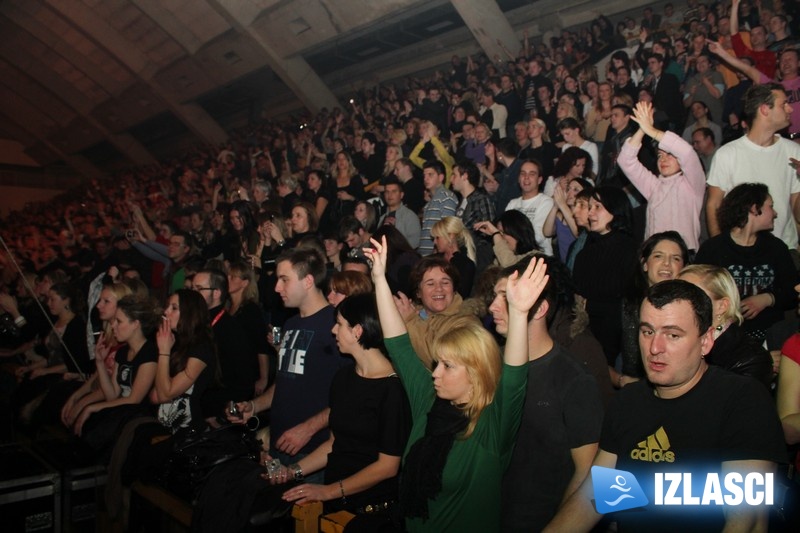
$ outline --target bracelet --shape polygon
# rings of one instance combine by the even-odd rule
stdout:
[[[158,356],[161,357],[168,357],[171,355],[168,353],[159,353]]]
[[[255,410],[254,401],[250,399],[249,404],[250,402],[251,412],[255,414]]]
[[[499,231],[497,231],[492,234],[491,235],[492,240],[495,236],[500,235],[502,236],[503,234],[503,232]]]
[[[768,306],[774,307],[776,302],[775,297],[776,296],[772,293],[767,293],[771,298],[771,304]]]
[[[342,480],[339,480],[338,482],[341,493],[341,498],[343,503],[346,503],[346,497],[344,489]]]
[[[288,470],[292,473],[293,479],[296,481],[302,481],[304,478],[303,470],[296,462],[287,466]]]
[[[18,326],[20,326],[26,323],[26,319],[24,316],[20,315],[18,317],[14,319],[14,324]]]

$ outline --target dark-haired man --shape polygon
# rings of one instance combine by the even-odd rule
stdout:
[[[454,216],[457,208],[457,199],[454,193],[444,187],[445,171],[443,164],[438,161],[429,161],[424,164],[423,171],[423,177],[425,189],[431,199],[423,209],[420,243],[417,250],[422,256],[430,255],[434,252],[433,240],[431,236],[431,230],[438,221],[447,216]]]
[[[277,282],[275,288],[287,308],[296,308],[300,312],[286,321],[279,349],[276,382],[262,395],[254,399],[254,403],[244,408],[245,419],[258,412],[271,408],[270,420],[270,455],[290,465],[290,474],[297,480],[303,480],[303,472],[294,462],[315,449],[328,438],[328,400],[330,385],[336,372],[349,361],[341,356],[331,330],[335,322],[335,309],[329,305],[323,293],[326,276],[325,260],[317,251],[309,249],[294,249],[279,255],[276,265]],[[321,482],[323,470],[313,476]]]
[[[772,233],[785,242],[791,251],[798,245],[798,235],[794,220],[800,220],[800,182],[797,169],[800,159],[800,146],[782,137],[776,133],[789,125],[792,109],[783,86],[772,83],[751,86],[745,95],[744,112],[749,129],[746,135],[719,148],[714,158],[708,177],[707,222],[710,237],[720,233],[717,221],[717,212],[725,194],[740,183],[759,182],[767,185],[778,215]]]
[[[525,405],[514,451],[503,481],[503,531],[539,531],[552,519],[561,503],[575,491],[586,477],[597,449],[603,415],[603,406],[596,381],[580,362],[551,337],[549,328],[558,313],[565,287],[559,287],[553,268],[566,270],[564,266],[554,264],[553,258],[546,258],[550,277],[545,289],[529,314],[528,327],[529,374]],[[497,333],[504,337],[508,334],[508,315],[505,291],[509,276],[524,265],[520,264],[504,270],[494,287],[494,299],[489,307]]]
[[[421,229],[419,217],[407,207],[403,204],[404,192],[403,184],[397,179],[392,177],[385,182],[383,195],[386,206],[386,212],[379,221],[379,225],[393,225],[406,239],[412,248],[416,249],[419,245]]]
[[[755,474],[767,483],[778,462],[785,462],[786,455],[780,422],[769,394],[757,381],[707,364],[704,358],[714,344],[711,301],[699,287],[682,280],[670,280],[651,286],[640,308],[639,342],[647,379],[627,386],[619,392],[606,415],[594,465],[633,473],[650,502],[635,511],[618,513],[615,517],[620,531],[767,531],[767,507],[763,505],[705,505],[699,513],[700,498],[708,488],[705,481],[716,476],[719,486],[727,473]],[[564,505],[545,531],[588,531],[601,517],[592,502],[611,502],[615,497],[594,493],[591,475]],[[660,493],[656,492],[659,472],[690,473],[693,481],[683,478],[682,497],[692,493],[697,499],[696,504],[686,501],[687,506],[661,505],[671,482],[663,482]]]

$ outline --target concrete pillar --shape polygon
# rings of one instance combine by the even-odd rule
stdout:
[[[323,107],[330,109],[339,105],[339,101],[318,75],[313,70],[303,58],[299,56],[288,58],[281,57],[252,26],[252,22],[258,14],[253,3],[228,0],[206,0],[242,34],[249,36],[265,54],[269,66],[295,94],[312,113],[317,113]]]
[[[487,56],[493,60],[497,57],[502,61],[506,61],[508,58],[502,47],[498,43],[498,39],[512,54],[516,54],[520,46],[512,27],[494,0],[451,0],[452,4],[463,20]]]

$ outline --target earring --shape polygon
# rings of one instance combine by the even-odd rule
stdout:
[[[722,315],[720,313],[717,317],[718,321],[718,325],[715,328],[716,331],[721,332],[723,329]]]

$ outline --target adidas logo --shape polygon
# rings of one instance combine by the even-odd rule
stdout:
[[[638,443],[637,447],[631,451],[630,457],[635,460],[658,463],[663,462],[673,463],[675,460],[675,452],[669,451],[670,445],[669,439],[663,427],[660,427],[655,433],[647,437],[647,439]]]

